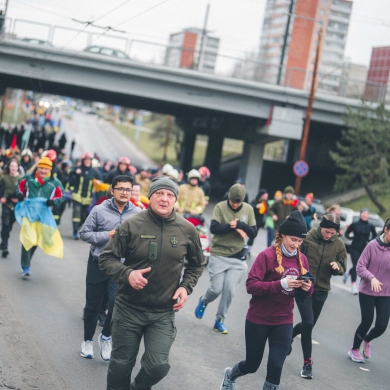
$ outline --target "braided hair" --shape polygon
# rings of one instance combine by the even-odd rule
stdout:
[[[282,236],[279,232],[275,238],[275,242],[274,246],[275,248],[278,265],[278,267],[274,269],[280,274],[284,273],[284,268],[282,265],[282,247],[281,249],[282,241]],[[297,256],[301,272],[302,275],[306,274],[307,270],[303,267],[301,257],[301,253],[298,246],[297,251]]]

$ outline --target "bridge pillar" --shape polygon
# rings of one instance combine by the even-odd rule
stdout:
[[[208,143],[205,160],[204,165],[208,167],[211,173],[212,177],[217,178],[219,173],[220,166],[221,160],[224,137],[220,134],[215,133],[211,133],[208,139]]]
[[[253,142],[245,141],[244,148],[241,160],[239,173],[239,177],[243,177],[245,180],[247,193],[250,201],[255,198],[259,189],[261,180],[263,165],[263,159],[265,144],[258,142]]]
[[[184,131],[184,140],[182,146],[180,157],[180,166],[183,170],[185,174],[192,168],[192,164],[194,149],[195,148],[196,134],[191,132],[186,131],[185,133]]]

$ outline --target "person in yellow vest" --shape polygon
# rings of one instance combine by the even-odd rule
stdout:
[[[140,185],[141,189],[141,195],[143,195],[147,197],[150,187],[150,173],[147,169],[143,167],[137,175],[135,175],[135,181]]]
[[[204,210],[206,205],[206,201],[205,196],[203,190],[199,186],[199,181],[201,176],[198,170],[192,169],[188,174],[188,184],[183,184],[179,186],[179,192],[177,202],[177,212],[184,214],[187,213],[194,215],[198,215],[202,214]]]

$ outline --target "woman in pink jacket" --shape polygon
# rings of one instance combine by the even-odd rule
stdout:
[[[360,324],[355,333],[353,345],[348,354],[354,362],[363,363],[371,357],[371,341],[380,336],[385,332],[389,322],[390,316],[390,218],[388,218],[385,223],[382,233],[376,239],[371,241],[366,247],[359,258],[357,266],[357,273],[361,279],[359,287],[359,299],[362,319]],[[374,319],[374,309],[376,309],[376,317],[375,326],[369,331]]]

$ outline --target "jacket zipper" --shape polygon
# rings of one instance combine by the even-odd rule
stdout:
[[[317,286],[318,282],[318,277],[322,262],[323,258],[324,251],[325,247],[325,242],[323,245],[323,249],[319,265],[317,270],[316,281],[315,286]]]
[[[161,229],[161,233],[160,244],[159,253],[157,259],[158,261],[156,274],[154,278],[154,282],[152,286],[152,290],[151,297],[149,303],[149,307],[151,306],[154,296],[154,291],[156,282],[158,279],[159,272],[161,261],[163,238],[164,224],[164,220],[162,217]]]

